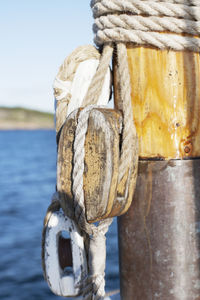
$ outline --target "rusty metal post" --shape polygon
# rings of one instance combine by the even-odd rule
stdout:
[[[154,300],[158,299],[167,300],[200,300],[200,159],[192,159],[190,160],[146,161],[140,161],[139,166],[139,173],[135,195],[130,210],[123,216],[118,219],[119,238],[120,260],[121,300]]]

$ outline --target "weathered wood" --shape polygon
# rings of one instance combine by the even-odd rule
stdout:
[[[162,51],[155,49],[144,47],[135,47],[130,44],[127,48],[129,67],[131,80],[132,96],[133,114],[139,139],[139,152],[140,158],[162,158],[166,159],[175,158],[184,158],[200,156],[200,124],[199,120],[200,110],[200,58],[199,54],[185,51],[181,52],[169,51]],[[118,107],[117,94],[115,100],[116,107]],[[117,83],[117,79],[115,75],[115,87]]]
[[[116,192],[118,180],[119,155],[120,133],[120,129],[122,125],[121,114],[115,110],[107,109],[96,109],[91,112],[88,124],[88,129],[85,146],[85,161],[84,184],[84,191],[86,210],[86,214],[88,222],[93,222],[109,216],[113,208],[114,202],[116,198]]]
[[[85,145],[84,171],[83,178],[83,185],[87,222],[94,222],[121,214],[127,211],[131,203],[135,184],[135,175],[136,170],[130,166],[122,181],[118,185],[118,176],[120,157],[120,145],[122,125],[122,117],[120,112],[112,109],[99,108],[95,108],[91,110],[88,121],[88,128],[86,136]],[[58,148],[57,175],[57,188],[62,208],[66,215],[74,219],[74,211],[72,187],[73,155],[73,146],[78,116],[77,114],[72,114],[67,119],[62,129],[59,141]]]
[[[84,177],[83,176],[84,194],[86,211],[86,215],[88,222],[94,222],[109,216],[112,212],[116,195],[118,180],[119,155],[120,133],[122,126],[121,122],[122,122],[121,114],[117,111],[110,109],[103,109],[99,108],[91,111],[88,123],[88,129],[86,137],[85,146]],[[58,149],[57,174],[57,187],[63,211],[72,218],[74,217],[73,212],[72,178],[73,158],[73,144],[75,135],[76,123],[77,121],[75,115],[69,116],[62,129],[59,142]],[[114,210],[117,212],[122,208],[118,206],[118,211]]]
[[[118,175],[120,151],[120,135],[122,128],[121,114],[117,111],[108,109],[99,109],[96,110],[102,113],[103,118],[98,114],[92,114],[89,123],[87,138],[87,142],[85,146],[86,155],[85,160],[86,167],[84,175],[84,186],[87,217],[88,221],[94,222],[105,218],[118,216],[126,212],[131,204],[133,193],[135,186],[135,178],[134,173],[137,172],[137,168],[130,171],[129,168],[120,183],[118,183]],[[109,131],[107,139],[104,132],[98,123],[101,119],[106,131]],[[106,176],[107,172],[112,174],[111,180]]]
[[[73,147],[74,137],[76,126],[76,120],[71,114],[68,118],[67,122],[64,123],[59,140],[58,146],[57,167],[57,188],[59,195],[59,197],[63,211],[72,219],[74,218],[74,213],[73,209],[74,205],[73,203],[72,186],[72,176],[73,154]]]

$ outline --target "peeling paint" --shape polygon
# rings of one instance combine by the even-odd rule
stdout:
[[[77,285],[87,274],[87,264],[85,251],[84,246],[84,241],[75,223],[70,219],[64,215],[62,211],[55,211],[51,216],[46,227],[45,242],[45,271],[48,284],[53,293],[60,296],[66,297],[73,296],[73,297],[79,295],[80,289]],[[72,249],[73,273],[71,274],[66,274],[61,268],[59,263],[58,244],[58,240],[59,236],[63,231],[67,232],[70,236]]]

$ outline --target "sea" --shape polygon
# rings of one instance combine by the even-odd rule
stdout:
[[[47,300],[66,299],[53,295],[43,277],[41,258],[41,240],[43,221],[47,208],[51,200],[51,197],[55,190],[56,178],[56,139],[54,130],[13,130],[9,131],[0,131],[0,300]],[[107,234],[106,288],[106,292],[119,289],[118,245],[117,236],[117,222],[115,218]]]

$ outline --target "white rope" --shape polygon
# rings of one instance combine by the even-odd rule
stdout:
[[[117,49],[118,57],[117,66],[119,82],[119,97],[120,95],[119,103],[121,106],[123,113],[123,126],[122,143],[119,170],[118,182],[120,182],[123,178],[130,166],[135,167],[134,163],[135,157],[135,149],[137,149],[137,136],[136,129],[134,124],[133,115],[133,111],[131,101],[131,90],[129,70],[128,66],[126,46],[123,44],[118,44]]]
[[[78,80],[76,80],[76,75],[81,63],[88,61],[94,60],[99,61],[100,57],[99,51],[94,47],[90,45],[85,46],[80,46],[69,55],[61,66],[53,84],[54,90],[55,99],[56,117],[56,132],[59,132],[67,116],[71,110],[71,105],[77,108],[77,103],[72,103],[72,93],[74,97],[74,82]],[[82,89],[79,98],[80,105],[82,102],[82,98],[84,98],[83,91]],[[88,78],[87,79],[89,82]]]
[[[190,20],[180,19],[173,17],[160,17],[154,16],[150,18],[145,18],[141,16],[134,16],[134,19],[131,15],[123,14],[119,16],[115,15],[111,15],[99,17],[95,22],[94,31],[96,34],[99,30],[103,30],[106,25],[107,30],[108,29],[122,28],[125,30],[135,30],[148,32],[151,28],[152,31],[162,32],[169,31],[175,33],[186,33],[196,35],[198,35],[200,31],[200,21],[196,21]]]
[[[91,105],[93,104],[97,104],[99,96],[100,96],[102,89],[103,83],[105,79],[105,75],[109,67],[111,59],[113,52],[113,46],[109,44],[107,44],[105,48],[103,50],[99,64],[99,65],[95,74],[89,87],[86,95],[83,101],[83,106]]]
[[[72,188],[74,197],[74,201],[75,217],[77,222],[79,226],[87,235],[89,242],[88,259],[89,275],[83,283],[82,293],[83,293],[84,300],[88,300],[92,299],[97,300],[102,298],[105,294],[105,282],[104,278],[105,274],[105,264],[106,254],[105,235],[109,227],[112,222],[111,218],[99,222],[97,226],[93,224],[89,224],[86,218],[84,198],[83,182],[84,164],[85,151],[84,147],[86,135],[88,127],[88,119],[91,111],[96,107],[103,107],[99,106],[90,105],[83,109],[80,113],[78,117],[78,123],[76,129],[74,144],[74,164],[72,178]],[[102,128],[106,124],[101,124]]]
[[[199,9],[200,11],[200,4],[198,0],[174,0],[166,1],[138,0],[92,0],[91,3],[91,7],[93,11],[94,19],[102,15],[108,14],[123,13],[128,12],[134,15],[160,16],[167,16],[180,18],[187,19],[191,19],[200,20]]]
[[[60,90],[61,91],[59,95],[56,96],[56,100],[59,101],[66,97],[68,94],[70,98],[71,97],[70,90],[71,92],[71,87],[72,83],[70,81],[66,80],[65,81],[60,79],[57,77],[56,76],[54,83],[54,89]]]
[[[195,0],[191,1],[187,0],[161,1],[123,0],[92,0],[91,5],[95,20],[93,28],[95,35],[95,40],[96,44],[100,45],[111,42],[122,43],[132,42],[138,45],[148,45],[156,47],[160,49],[171,49],[179,51],[184,50],[188,50],[198,52],[200,51],[200,1]],[[180,36],[184,33],[189,35],[187,36]],[[189,36],[194,34],[196,37]]]

